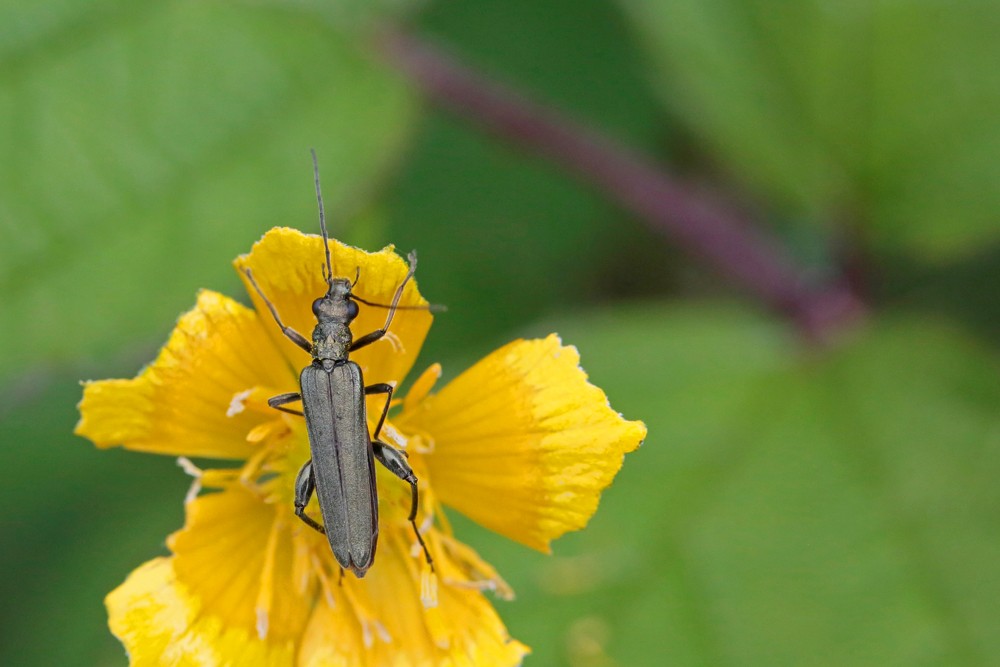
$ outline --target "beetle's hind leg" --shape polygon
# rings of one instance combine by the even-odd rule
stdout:
[[[390,405],[392,401],[392,396],[394,388],[393,385],[386,383],[379,383],[371,385],[365,387],[364,391],[365,395],[380,394],[387,394],[386,401],[383,408],[378,422],[372,436],[373,441],[378,439],[388,413]]]
[[[374,440],[372,444],[375,457],[391,472],[411,486],[411,507],[408,519],[412,526],[417,539],[424,553],[426,561],[433,573],[434,567],[432,558],[415,521],[419,502],[418,481],[407,461],[404,453],[381,441]]]
[[[311,458],[302,467],[297,475],[295,482],[295,514],[305,523],[319,532],[325,535],[325,528],[305,513],[305,509],[309,502],[315,489],[315,481],[312,468]]]

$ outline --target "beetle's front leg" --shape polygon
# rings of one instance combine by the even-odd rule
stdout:
[[[251,271],[247,268],[244,272],[255,290],[268,308],[277,324],[285,336],[298,346],[308,353],[312,353],[312,344],[302,335],[290,327],[284,325],[275,307],[266,296],[256,282]]]
[[[309,502],[315,489],[315,482],[312,469],[311,458],[302,467],[297,475],[295,482],[295,514],[306,524],[325,535],[325,528],[305,513],[305,509]]]
[[[365,335],[355,340],[350,347],[350,351],[355,351],[377,341],[386,335],[395,313],[404,288],[406,284],[413,276],[416,268],[416,257],[415,250],[408,255],[409,264],[408,271],[404,278],[398,287],[391,302],[385,323],[382,328]]]
[[[372,444],[375,457],[385,467],[396,476],[410,484],[411,488],[411,509],[408,519],[412,526],[418,541],[424,553],[426,561],[433,573],[434,569],[433,560],[418,528],[415,521],[419,502],[418,481],[409,464],[404,453],[383,442],[374,440]]]

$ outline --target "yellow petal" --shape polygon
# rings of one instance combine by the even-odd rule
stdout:
[[[256,446],[246,441],[246,436],[257,424],[275,417],[256,411],[231,409],[237,396],[262,385],[275,392],[294,390],[296,379],[286,361],[265,332],[265,328],[255,312],[220,294],[204,290],[199,295],[195,308],[182,316],[156,361],[131,380],[107,380],[85,383],[83,400],[80,405],[81,419],[74,432],[91,439],[98,447],[124,446],[129,449],[174,455],[226,458],[247,458]]]
[[[313,667],[328,666],[388,667],[399,665],[425,666],[510,667],[520,664],[528,648],[511,638],[488,600],[476,587],[453,585],[444,581],[463,582],[468,576],[458,561],[452,561],[446,549],[437,549],[437,567],[443,583],[439,586],[436,607],[426,608],[421,598],[421,558],[412,554],[412,536],[407,533],[404,522],[384,527],[375,564],[364,579],[344,578],[335,605],[319,604],[303,638],[301,653],[303,664]]]
[[[294,665],[300,640],[319,593],[318,578],[313,571],[309,550],[326,544],[322,537],[300,524],[289,509],[266,503],[249,488],[235,483],[225,490],[198,497],[186,504],[187,518],[185,527],[167,539],[175,557],[157,559],[142,566],[106,598],[112,632],[125,644],[133,665],[275,666]]]
[[[148,562],[133,572],[123,584],[109,594],[106,599],[111,630],[123,643],[129,655],[131,667],[215,667],[225,665],[252,667],[269,667],[273,665],[294,665],[294,643],[281,644],[259,640],[247,629],[226,624],[220,617],[202,614],[199,598],[186,586],[177,580],[172,558],[158,558]]]
[[[429,448],[425,460],[437,498],[484,526],[531,547],[547,552],[551,540],[566,532],[583,527],[596,509],[601,491],[609,485],[622,464],[624,454],[635,449],[647,435],[643,422],[627,421],[609,407],[605,394],[586,380],[576,348],[563,346],[556,335],[545,339],[513,342],[489,355],[441,390],[395,419],[399,430],[418,434]]]
[[[268,333],[281,348],[294,366],[301,368],[309,362],[310,356],[286,338],[274,322],[270,313],[244,274],[244,269],[250,269],[257,283],[278,312],[284,324],[311,340],[316,321],[311,309],[313,301],[326,293],[327,287],[323,277],[325,258],[321,237],[302,233],[288,228],[274,228],[255,244],[249,254],[240,256],[234,263],[261,317],[269,320]],[[433,319],[428,310],[398,310],[386,337],[350,355],[361,366],[367,383],[398,381],[404,377],[414,362]],[[371,253],[330,240],[331,257],[334,276],[359,280],[352,293],[371,302],[388,305],[407,272],[406,263],[389,246],[376,253]],[[359,303],[360,313],[350,326],[355,339],[384,326],[388,310]],[[399,304],[405,306],[418,306],[428,304],[420,295],[415,280],[411,279],[406,286]]]
[[[263,503],[250,490],[235,484],[224,491],[201,496],[187,504],[187,525],[168,540],[175,557],[156,559],[139,568],[106,599],[112,632],[124,642],[134,666],[170,665],[291,667],[295,665],[361,665],[375,667],[402,665],[509,667],[519,664],[529,649],[512,639],[481,590],[492,589],[507,593],[506,586],[470,548],[432,530],[425,536],[434,553],[440,583],[434,607],[425,605],[422,575],[429,575],[421,554],[415,552],[412,531],[406,519],[383,521],[376,563],[363,580],[346,573],[341,580],[324,538],[303,526],[282,507]]]
[[[296,541],[301,534],[310,546],[325,546],[325,541],[294,517],[289,507],[266,503],[250,489],[237,484],[223,491],[201,496],[186,504],[187,520],[184,528],[168,538],[168,545],[175,554],[173,567],[177,581],[197,599],[200,617],[216,619],[227,628],[238,630],[246,636],[278,646],[289,646],[297,641],[311,612],[312,602],[317,592],[315,579],[304,583],[293,578],[299,556],[296,549]]]
[[[175,557],[155,560],[140,568],[106,598],[112,631],[124,642],[134,665],[254,665],[267,666],[294,665],[302,635],[325,583],[329,589],[331,555],[324,538],[299,522],[286,507],[266,503],[249,488],[235,483],[225,490],[201,496],[186,504],[187,519],[185,527],[167,539]]]
[[[174,558],[157,558],[145,564],[130,575],[123,584],[109,594],[106,600],[111,631],[121,640],[129,654],[131,667],[184,666],[214,667],[218,665],[237,665],[249,667],[269,667],[273,665],[294,665],[295,642],[262,641],[244,627],[228,624],[219,617],[203,613],[199,597],[176,577]]]

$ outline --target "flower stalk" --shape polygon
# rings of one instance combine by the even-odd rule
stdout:
[[[743,213],[687,185],[644,156],[552,108],[536,102],[462,64],[445,51],[402,31],[383,33],[379,44],[388,61],[436,104],[518,146],[548,160],[592,186],[693,255],[701,258],[775,311],[789,318],[810,342],[825,342],[864,317],[865,306],[844,279],[816,285],[799,265],[781,249],[779,242],[765,233]]]

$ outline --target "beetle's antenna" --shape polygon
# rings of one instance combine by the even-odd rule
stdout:
[[[319,170],[317,157],[315,149],[311,148],[310,152],[313,160],[315,188],[318,202],[319,217],[326,259],[326,274],[324,277],[328,284],[331,284],[333,278],[331,256],[329,245],[329,238],[326,226],[324,205],[321,190]]]
[[[395,310],[427,310],[434,313],[447,312],[447,306],[442,304],[429,304],[425,305],[397,305]],[[379,303],[369,301],[354,294],[350,294],[352,299],[369,306],[388,309],[390,305]]]

